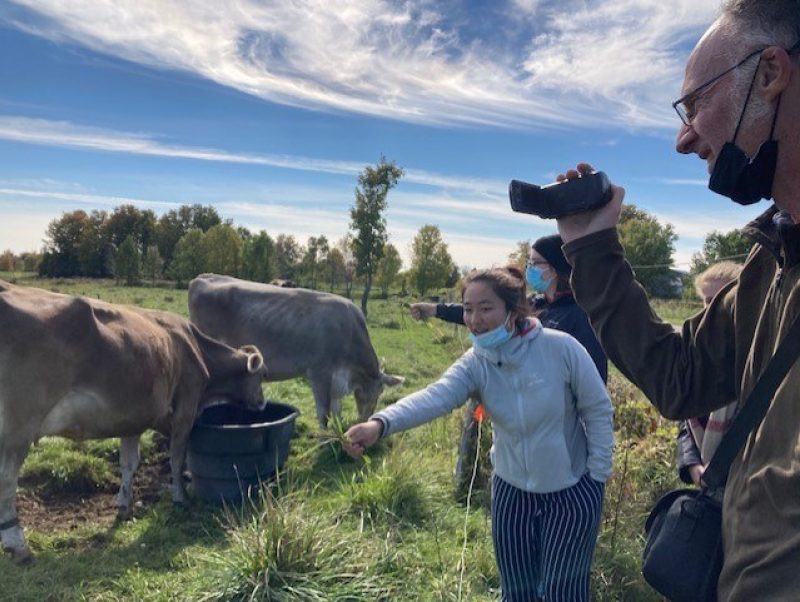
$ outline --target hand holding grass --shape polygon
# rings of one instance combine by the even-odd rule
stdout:
[[[342,442],[343,449],[352,457],[356,459],[361,458],[367,448],[375,444],[380,437],[383,429],[383,424],[377,420],[371,420],[357,424],[348,429],[344,436],[345,441]]]

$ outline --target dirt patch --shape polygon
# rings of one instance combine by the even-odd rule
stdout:
[[[117,512],[116,501],[116,493],[101,492],[87,493],[38,494],[23,489],[18,492],[17,501],[19,518],[25,529],[41,532],[70,531],[89,525],[112,526],[115,520]],[[134,476],[133,482],[134,496],[134,516],[139,517],[145,514],[151,506],[157,502],[169,485],[170,477],[168,459],[162,461],[141,465]]]

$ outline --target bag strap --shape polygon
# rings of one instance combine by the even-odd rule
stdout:
[[[771,403],[773,396],[800,353],[800,315],[798,315],[762,374],[759,378],[728,431],[724,435],[707,468],[702,477],[703,483],[711,489],[721,488],[726,484],[731,463],[752,431],[759,425]]]

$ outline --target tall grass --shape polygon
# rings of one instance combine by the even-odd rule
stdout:
[[[351,532],[341,528],[332,515],[311,508],[307,502],[311,492],[300,489],[281,496],[264,487],[258,504],[238,511],[228,509],[224,516],[229,542],[227,549],[208,553],[200,558],[209,573],[209,587],[200,600],[221,600],[283,602],[328,602],[366,600],[393,600],[396,587],[392,577],[378,572],[381,552]]]
[[[427,518],[430,518],[430,506],[429,495],[407,454],[405,458],[398,454],[394,454],[389,458],[385,458],[372,469],[368,469],[352,474],[349,480],[344,483],[341,490],[341,505],[346,511],[358,517],[361,531],[365,525],[378,526],[385,522],[411,526],[422,526]]]

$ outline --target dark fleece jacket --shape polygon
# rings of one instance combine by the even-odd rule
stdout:
[[[611,361],[648,396],[661,413],[673,420],[703,415],[736,399],[746,399],[780,341],[800,311],[800,226],[781,222],[774,206],[744,230],[756,241],[738,281],[723,289],[709,306],[686,322],[679,333],[653,313],[643,289],[634,280],[632,268],[625,260],[616,229],[603,230],[564,245],[565,254],[573,266],[572,285],[578,303],[586,310]],[[719,601],[748,602],[755,600],[797,600],[800,590],[800,362],[795,362],[774,398],[760,426],[750,436],[731,466],[723,507],[724,564],[718,586]]]

